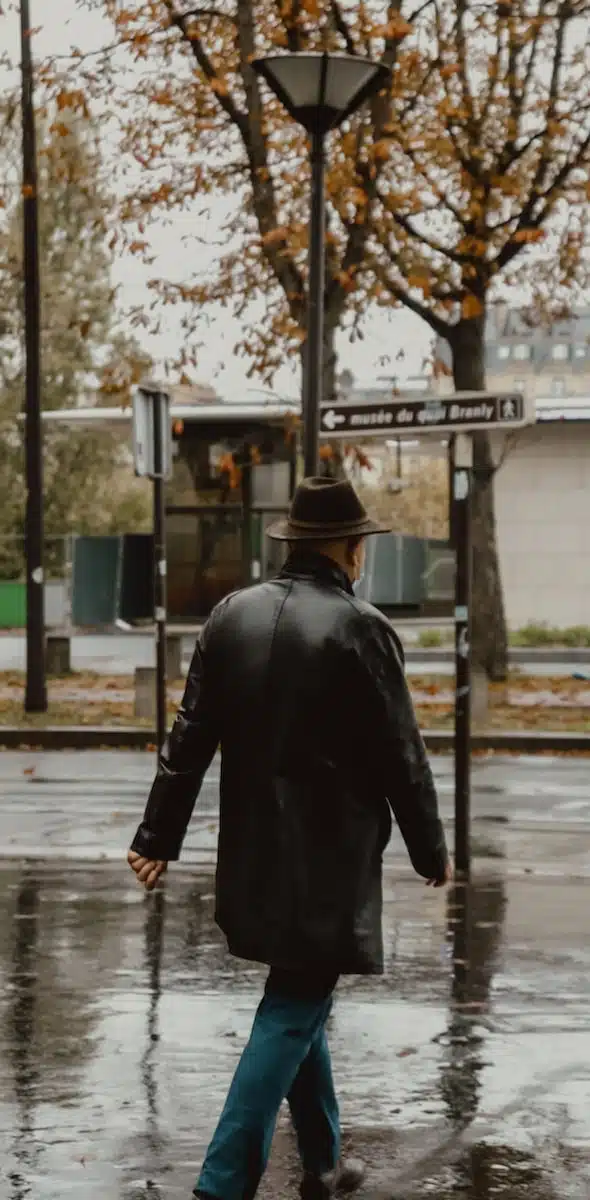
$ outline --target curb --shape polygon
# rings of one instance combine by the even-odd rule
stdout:
[[[470,743],[472,752],[492,751],[530,755],[548,753],[590,753],[590,734],[552,731],[524,731],[500,731],[472,733]],[[422,731],[427,750],[450,753],[454,751],[454,733],[445,731]]]
[[[97,726],[56,726],[42,728],[0,727],[0,749],[35,749],[55,751],[65,750],[120,749],[155,750],[156,733],[146,728]]]
[[[0,749],[36,749],[53,751],[68,750],[118,749],[155,750],[156,734],[152,730],[134,727],[57,726],[38,729],[8,727],[0,728]],[[487,733],[473,733],[470,746],[473,752],[490,751],[527,754],[548,753],[590,753],[590,733],[573,733],[522,731],[496,731]],[[426,731],[423,735],[427,748],[432,751],[452,753],[454,748],[454,734],[450,731]]]

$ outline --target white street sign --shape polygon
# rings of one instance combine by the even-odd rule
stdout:
[[[481,429],[505,429],[518,428],[533,423],[535,419],[534,401],[521,393],[458,392],[450,395],[396,396],[377,404],[349,403],[322,406],[320,412],[320,437],[345,438],[368,436],[391,436],[424,432],[469,432]]]
[[[133,390],[133,446],[135,473],[139,476],[153,478],[155,473],[154,416],[154,405],[159,404],[161,409],[162,453],[163,478],[170,479],[172,472],[172,443],[170,423],[170,399],[169,392],[141,385]]]

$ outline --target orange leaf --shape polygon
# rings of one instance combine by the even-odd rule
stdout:
[[[461,309],[463,319],[472,319],[479,316],[483,311],[483,306],[481,302],[477,297],[470,293],[463,298]]]
[[[393,40],[401,40],[411,33],[413,28],[411,24],[397,13],[386,25],[376,28],[374,32],[378,36]]]
[[[66,109],[71,109],[75,111],[81,111],[84,115],[88,115],[88,108],[83,90],[73,90],[71,91],[63,90],[57,94],[56,100],[57,107],[60,112]]]
[[[512,237],[512,242],[523,244],[527,244],[539,242],[545,238],[545,231],[541,229],[536,229],[532,228],[528,229],[517,230]]]
[[[211,89],[216,95],[223,96],[228,95],[228,87],[225,81],[215,76],[210,82]]]
[[[262,236],[261,240],[263,245],[271,245],[285,240],[288,232],[285,226],[277,226],[275,229],[271,230]]]
[[[430,278],[426,275],[422,275],[417,273],[408,275],[408,287],[420,289],[427,298],[431,293],[431,283]]]
[[[387,139],[381,139],[373,145],[372,151],[374,158],[380,161],[385,161],[389,159],[391,152],[391,142]]]

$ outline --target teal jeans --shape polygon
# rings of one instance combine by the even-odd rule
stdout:
[[[325,1027],[330,1012],[336,977],[320,979],[273,969],[270,973],[263,998],[258,1008],[249,1040],[244,1050],[232,1082],[221,1117],[210,1145],[194,1193],[198,1197],[210,1197],[216,1200],[253,1200],[267,1163],[278,1112],[283,1099],[287,1098],[296,1135],[303,1169],[316,1176],[334,1169],[340,1154],[340,1126]]]

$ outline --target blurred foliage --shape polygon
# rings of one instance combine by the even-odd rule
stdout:
[[[374,518],[383,522],[390,522],[395,532],[429,538],[448,539],[449,475],[446,460],[432,457],[403,457],[401,479],[397,474],[397,464],[393,455],[383,459],[383,471],[375,485],[366,481],[355,484],[364,504]],[[370,462],[372,453],[369,448],[367,454]]]
[[[57,121],[39,121],[39,234],[41,302],[42,406],[47,410],[70,408],[80,403],[119,404],[129,401],[131,385],[149,370],[150,361],[119,323],[112,277],[112,252],[108,246],[112,199],[105,184],[96,130],[90,121],[78,116],[62,117]],[[44,492],[43,503],[49,565],[54,571],[63,552],[55,535],[133,531],[150,528],[150,486],[134,477],[128,447],[118,433],[45,424],[43,431]],[[0,576],[14,579],[22,574],[25,487],[22,420],[25,379],[23,311],[22,220],[18,160],[20,134],[15,117],[5,127],[4,207],[0,209],[0,329],[2,336],[0,366]]]

